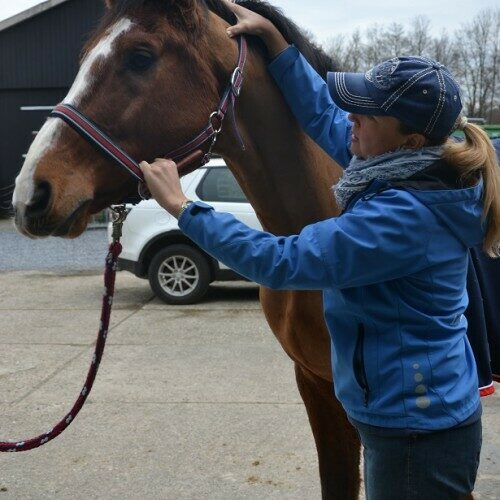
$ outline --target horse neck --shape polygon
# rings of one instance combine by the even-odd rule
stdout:
[[[241,149],[229,119],[220,138],[217,152],[223,156],[255,210],[262,225],[266,230],[282,235],[298,233],[305,225],[330,217],[338,213],[330,186],[341,176],[341,169],[300,128],[269,74],[260,56],[251,53],[245,71],[245,80],[242,93],[236,104],[237,121],[245,143],[245,152]]]

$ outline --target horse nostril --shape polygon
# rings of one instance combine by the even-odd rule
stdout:
[[[51,195],[51,188],[49,182],[41,182],[36,186],[35,191],[30,204],[26,208],[26,215],[29,217],[40,217],[46,214],[48,210],[50,205]]]

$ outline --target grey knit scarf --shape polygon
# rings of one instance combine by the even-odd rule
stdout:
[[[401,149],[374,157],[370,157],[364,160],[354,156],[339,182],[332,187],[338,204],[341,209],[345,208],[349,199],[355,194],[364,190],[373,179],[386,180],[402,180],[406,179],[430,166],[431,164],[440,159],[443,151],[443,146],[437,146],[435,147],[426,147],[416,150]]]

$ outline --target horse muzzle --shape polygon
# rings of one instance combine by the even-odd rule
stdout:
[[[51,236],[55,236],[73,238],[78,236],[85,230],[89,217],[88,209],[92,200],[79,201],[73,205],[77,208],[70,209],[63,214],[57,214],[54,208],[54,197],[51,185],[47,182],[41,182],[36,185],[33,195],[28,203],[14,203],[14,219],[16,227],[20,233],[31,238],[41,238]]]

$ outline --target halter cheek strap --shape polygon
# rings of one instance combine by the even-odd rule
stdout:
[[[241,147],[245,149],[235,118],[235,105],[236,99],[240,94],[244,79],[243,73],[248,53],[248,46],[244,36],[239,36],[239,52],[238,63],[224,92],[217,109],[210,115],[207,127],[186,144],[173,150],[166,154],[165,158],[171,159],[177,163],[180,175],[184,175],[206,164],[211,158],[213,149],[222,130],[222,125],[229,110],[231,115],[234,128]],[[138,163],[93,121],[71,104],[61,103],[55,107],[50,116],[62,119],[80,135],[99,150],[102,154],[124,169],[139,182],[139,194],[141,198],[145,198],[147,194],[143,187],[144,178]],[[141,201],[134,198],[126,201],[133,202]]]

